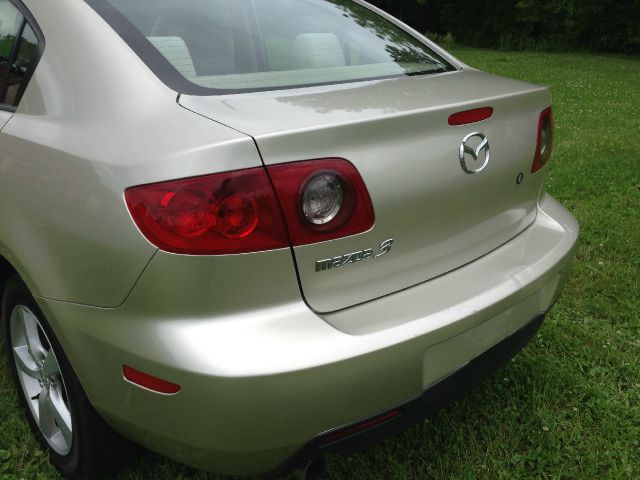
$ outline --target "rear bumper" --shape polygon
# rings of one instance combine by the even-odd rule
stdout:
[[[350,454],[380,442],[408,428],[429,417],[458,400],[503,366],[526,346],[544,322],[544,314],[540,314],[519,330],[451,374],[428,387],[419,397],[373,417],[340,427],[315,437],[289,459],[266,477],[276,478],[287,474],[294,470],[303,468],[307,463],[318,459],[327,454]]]
[[[279,300],[266,308],[248,308],[249,298],[217,300],[225,306],[235,302],[237,310],[213,317],[200,313],[181,314],[188,291],[171,296],[158,295],[156,280],[164,265],[184,264],[187,260],[170,256],[156,257],[125,304],[115,309],[102,309],[45,300],[39,301],[63,345],[93,405],[117,430],[143,445],[188,464],[221,473],[238,474],[266,473],[283,464],[291,466],[317,453],[318,436],[331,431],[404,405],[401,417],[384,428],[403,423],[425,390],[427,404],[438,405],[433,396],[449,397],[447,388],[452,372],[470,372],[474,362],[509,337],[519,339],[532,319],[547,311],[559,295],[570,268],[579,228],[572,215],[547,195],[541,200],[537,220],[524,232],[495,251],[451,273],[393,295],[330,315],[319,316],[302,303],[297,285],[278,284]],[[132,386],[122,379],[123,363],[183,386],[180,394],[163,396]],[[193,276],[199,281],[217,272],[205,271]]]

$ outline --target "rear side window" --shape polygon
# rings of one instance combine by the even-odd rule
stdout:
[[[0,67],[2,73],[2,80],[6,75],[17,39],[24,19],[19,10],[8,0],[0,0]]]
[[[422,75],[452,70],[452,66],[416,38],[375,12],[351,0],[87,0],[131,46],[165,83],[177,91],[194,94],[229,93],[287,88],[414,75]]]
[[[10,0],[0,0],[0,79],[1,83],[0,102],[4,108],[13,109],[19,104],[40,54],[41,43],[37,35],[21,11]]]

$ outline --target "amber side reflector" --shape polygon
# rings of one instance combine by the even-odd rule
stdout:
[[[125,379],[137,385],[157,393],[166,394],[177,394],[182,389],[179,385],[169,382],[124,365],[123,368],[123,374]]]
[[[454,114],[450,116],[448,121],[449,125],[455,126],[471,124],[485,120],[489,118],[493,115],[493,107],[484,107],[482,108],[475,109],[459,112]]]

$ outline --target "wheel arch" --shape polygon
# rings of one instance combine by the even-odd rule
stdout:
[[[7,260],[4,256],[0,255],[0,292],[4,293],[5,286],[7,281],[11,276],[16,275],[20,276],[17,271],[9,260]]]
[[[25,285],[30,293],[33,297],[35,304],[39,307],[40,313],[50,330],[53,334],[60,345],[64,353],[67,357],[74,371],[77,371],[74,359],[68,355],[69,349],[67,346],[68,342],[65,336],[61,332],[57,322],[52,317],[51,312],[44,308],[37,295],[35,294],[28,275],[24,274],[21,268],[16,267],[15,263],[2,253],[0,253],[0,305],[2,302],[7,283],[13,276],[18,277]],[[1,326],[4,319],[0,319],[0,326]]]

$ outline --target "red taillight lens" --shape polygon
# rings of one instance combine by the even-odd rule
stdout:
[[[485,120],[489,118],[493,115],[493,107],[484,107],[482,108],[475,109],[459,112],[454,114],[449,117],[448,121],[449,125],[455,126],[464,125],[475,123]]]
[[[551,158],[554,137],[553,124],[553,117],[552,108],[550,107],[541,113],[539,117],[536,150],[534,160],[531,171],[531,173],[535,173],[544,167],[548,163]]]
[[[291,240],[294,246],[310,244],[362,233],[372,228],[374,223],[374,211],[368,191],[359,173],[351,163],[343,159],[322,159],[270,166],[268,170],[285,214]]]
[[[149,241],[160,248],[171,253],[210,255],[245,253],[289,247],[289,243],[280,208],[267,175],[263,168],[252,169],[134,187],[126,190],[125,195],[127,205],[136,224]]]

